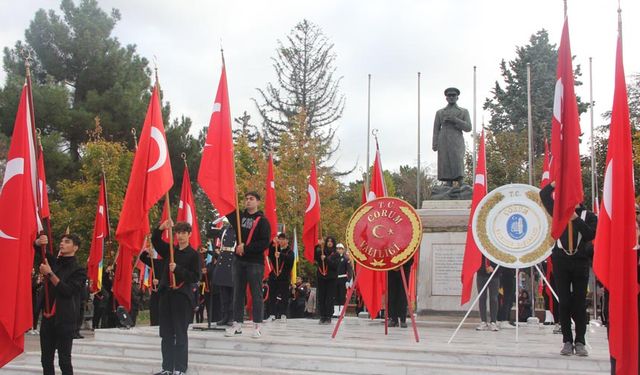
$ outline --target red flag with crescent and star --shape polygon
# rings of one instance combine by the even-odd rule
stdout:
[[[386,272],[375,271],[358,265],[356,270],[359,274],[357,288],[372,319],[378,315],[382,305],[382,296],[386,290]],[[378,143],[376,139],[376,156],[374,162],[370,186],[370,190],[367,196],[367,202],[374,199],[387,196],[387,191],[385,183]]]
[[[235,210],[237,205],[234,157],[234,150],[231,127],[231,118],[225,65],[223,64],[222,71],[204,146],[197,180],[200,185],[218,212],[220,216],[225,216]]]
[[[33,323],[32,306],[31,273],[34,255],[33,244],[39,228],[38,222],[36,188],[37,180],[35,138],[31,121],[27,87],[25,84],[21,95],[6,163],[3,182],[0,192],[0,249],[2,249],[2,260],[0,264],[0,299],[0,349],[0,368],[24,351],[24,333],[31,328]]]
[[[638,241],[636,229],[635,196],[633,157],[628,96],[624,73],[621,30],[618,33],[614,95],[606,162],[603,193],[594,246],[593,270],[598,278],[609,292],[609,350],[616,363],[615,374],[633,375],[638,374],[638,306],[636,302],[638,297],[638,285],[637,272],[638,262],[637,247]]]
[[[87,277],[89,280],[90,293],[95,293],[101,290],[102,283],[103,256],[104,254],[105,243],[108,239],[109,235],[108,212],[106,194],[106,184],[104,174],[101,178],[98,199],[91,245],[87,265]]]
[[[272,238],[276,238],[278,234],[278,221],[276,203],[275,178],[274,173],[273,158],[271,154],[270,154],[268,159],[267,174],[265,190],[266,194],[265,195],[264,215],[270,225]],[[272,265],[268,257],[268,249],[266,249],[264,256],[265,258],[264,262],[265,266],[263,279],[266,279],[269,275],[272,269]]]
[[[198,250],[202,244],[196,211],[196,207],[191,188],[191,181],[186,163],[185,166],[183,177],[182,187],[179,204],[177,212],[177,222],[188,222],[192,227],[192,233],[189,241],[192,248]]]
[[[120,247],[118,254],[116,272],[114,280],[113,290],[119,304],[130,310],[131,306],[132,258],[144,246],[145,236],[150,232],[148,214],[151,208],[173,186],[173,179],[162,116],[158,83],[154,87],[135,156],[116,234]]]
[[[461,301],[462,306],[470,300],[473,284],[473,280],[476,273],[482,265],[482,255],[474,239],[472,229],[472,220],[476,209],[481,200],[487,195],[487,181],[486,164],[485,141],[484,130],[482,130],[478,148],[478,153],[472,197],[472,202],[468,224],[466,240],[461,277],[462,286]]]
[[[307,203],[304,217],[303,230],[304,255],[310,262],[314,263],[314,255],[315,247],[319,239],[320,227],[320,219],[321,215],[320,206],[320,198],[318,190],[317,175],[315,160],[312,161],[312,162],[307,193]]]
[[[568,19],[565,18],[560,45],[558,51],[557,78],[555,90],[551,131],[552,177],[555,182],[554,199],[551,234],[554,239],[559,238],[565,230],[571,217],[575,212],[575,206],[583,201],[584,196],[579,151],[579,140],[580,132],[579,116],[574,88],[574,80],[569,35]]]

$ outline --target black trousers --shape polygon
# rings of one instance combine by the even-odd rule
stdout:
[[[333,314],[333,308],[335,299],[336,287],[337,279],[328,279],[318,278],[317,287],[317,297],[318,313],[322,319],[326,319],[330,320]]]
[[[289,290],[289,280],[285,280],[269,279],[269,299],[268,306],[269,314],[279,318],[283,315],[287,316],[287,309],[289,302],[290,291]]]
[[[71,354],[73,339],[73,332],[63,335],[56,332],[55,325],[55,317],[49,318],[42,317],[40,333],[41,357],[41,362],[43,369],[43,375],[55,375],[54,360],[55,351],[58,350],[58,357],[59,365],[62,375],[73,375],[73,369],[71,359]]]
[[[179,371],[186,372],[188,365],[188,338],[187,334],[188,326],[193,317],[193,308],[187,296],[177,291],[165,291],[160,295],[159,302],[159,330],[161,338],[162,362],[162,366],[163,370],[172,371]]]
[[[347,277],[337,278],[336,289],[335,305],[338,305],[342,306],[345,304],[346,296],[346,289],[347,291],[346,284],[348,280],[348,278]]]
[[[388,291],[387,296],[388,294],[389,317],[391,321],[395,321],[406,322],[407,312],[407,299],[402,279],[402,275],[400,271],[388,271]],[[410,277],[409,272],[404,274],[408,278]]]
[[[219,300],[220,304],[220,312],[221,316],[220,320],[226,323],[226,322],[233,321],[233,301],[234,291],[233,287],[225,286],[220,286]]]
[[[556,291],[559,298],[559,318],[562,330],[563,338],[563,342],[579,342],[585,344],[585,336],[587,323],[586,298],[589,276],[589,263],[587,259],[575,258],[577,259],[553,258],[553,270],[555,281]],[[571,327],[571,318],[575,323],[575,341],[574,339]]]
[[[158,292],[151,292],[149,303],[150,325],[151,326],[158,326],[159,324],[159,296]]]
[[[499,321],[510,321],[510,313],[513,306],[514,301],[515,297],[514,295],[515,291],[515,270],[505,268],[501,268],[500,281],[500,285],[503,289],[503,299],[502,304],[499,305],[497,319]],[[496,275],[494,278],[498,276]]]

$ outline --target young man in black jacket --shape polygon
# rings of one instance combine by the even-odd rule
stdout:
[[[192,229],[190,224],[183,222],[176,223],[172,232],[176,235],[178,246],[174,251],[174,262],[170,263],[170,253],[169,244],[162,240],[162,232],[170,227],[174,223],[169,219],[154,230],[151,238],[154,248],[165,261],[161,270],[157,269],[159,281],[159,332],[161,337],[162,363],[162,371],[155,375],[184,375],[188,367],[188,326],[193,317],[195,305],[194,285],[200,278],[200,258],[195,249],[190,246],[189,241]]]
[[[571,219],[573,231],[573,245],[569,246],[568,226],[556,242],[552,252],[553,273],[555,280],[556,291],[559,299],[559,317],[563,338],[563,347],[560,354],[569,355],[575,354],[579,356],[587,356],[588,352],[586,348],[585,336],[588,319],[586,309],[586,296],[589,278],[589,270],[592,257],[592,246],[587,246],[595,237],[597,222],[597,216],[582,205],[578,205]],[[540,190],[540,196],[543,204],[550,215],[552,215],[554,206],[553,195],[555,181]],[[575,323],[575,341],[572,333],[571,322],[572,318]]]
[[[294,261],[294,255],[289,246],[287,237],[285,233],[280,233],[269,248],[269,258],[272,268],[269,278],[269,313],[276,319],[280,319],[282,315],[286,316],[290,295],[291,273]]]
[[[49,305],[44,307],[40,333],[41,359],[44,375],[55,375],[54,360],[55,351],[58,350],[59,365],[63,375],[73,374],[71,355],[73,338],[76,327],[76,319],[81,307],[78,303],[80,295],[85,287],[86,279],[86,268],[78,264],[75,255],[80,245],[80,238],[74,234],[64,234],[60,242],[58,258],[48,255],[44,263],[40,264],[39,271],[43,276],[47,285]],[[37,246],[46,245],[48,241],[47,235],[41,235],[36,241]]]
[[[235,249],[235,255],[232,268],[234,286],[233,309],[233,325],[226,330],[225,335],[229,337],[242,333],[242,324],[244,320],[245,292],[248,284],[253,302],[252,312],[254,327],[252,338],[260,338],[262,334],[261,329],[263,314],[262,280],[264,275],[264,262],[265,252],[268,248],[271,240],[271,234],[270,225],[263,212],[258,210],[260,199],[258,192],[247,192],[245,196],[245,210],[240,213],[241,238]],[[238,234],[236,211],[226,216]]]
[[[315,249],[314,259],[317,267],[317,284],[316,293],[318,312],[320,317],[319,324],[331,324],[332,315],[333,315],[336,291],[337,287],[338,266],[339,260],[336,249],[337,244],[335,238],[331,237],[326,237],[323,247],[319,243]]]

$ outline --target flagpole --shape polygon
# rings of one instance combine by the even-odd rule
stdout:
[[[473,120],[472,127],[473,127],[472,131],[473,137],[472,136],[473,142],[473,158],[472,176],[475,176],[476,170],[476,142],[477,144],[476,137],[477,137],[476,132],[477,108],[477,86],[476,79],[477,75],[476,70],[476,66],[473,66]]]
[[[528,124],[528,149],[529,179],[528,181],[529,185],[533,185],[534,166],[533,163],[533,135],[532,114],[531,91],[531,67],[530,63],[527,63],[527,106],[528,118],[527,116]]]
[[[597,187],[595,179],[596,177],[596,165],[594,145],[594,114],[593,109],[594,105],[593,94],[593,86],[592,63],[592,57],[589,57],[589,74],[590,88],[589,92],[590,98],[590,121],[591,143],[590,147],[591,161],[591,191],[592,211],[595,211],[596,203],[596,193]],[[593,301],[593,319],[597,320],[597,284],[595,276],[594,281],[593,292],[594,296]]]
[[[237,236],[238,244],[242,244],[243,243],[242,238],[241,228],[240,215],[239,205],[237,193],[236,189],[235,200],[235,201],[236,224],[238,229],[236,234]],[[222,66],[224,70],[226,66],[223,47],[222,49],[222,45],[220,50],[221,52]],[[237,190],[237,176],[235,172],[235,165],[234,167],[234,185]]]
[[[417,126],[417,157],[416,188],[416,209],[420,209],[421,205],[421,161],[420,163],[421,155],[421,148],[420,150],[421,143],[421,123],[420,100],[420,96],[421,92],[420,83],[421,74],[422,73],[418,72],[418,98],[417,113],[418,117]]]
[[[29,117],[31,125],[31,131],[34,136],[32,147],[35,153],[38,149],[38,141],[36,138],[35,115],[33,103],[32,87],[30,65],[31,56],[29,51],[23,50],[25,62],[26,75],[27,99],[29,110]],[[51,317],[51,308],[49,305],[49,292],[48,283],[44,282],[45,300],[45,305],[43,315],[47,317]],[[36,181],[35,186],[36,195],[37,213],[39,219],[42,207],[41,194],[41,190],[39,185],[39,181]],[[46,245],[40,245],[41,253],[41,264],[46,263]],[[51,233],[48,233],[48,239],[49,243],[53,240],[51,237]],[[37,165],[32,165],[31,168],[37,168]]]
[[[368,195],[369,183],[369,175],[370,153],[370,132],[371,134],[370,124],[371,90],[371,74],[368,74],[368,84],[367,107],[367,132],[366,163],[365,186]]]
[[[174,254],[174,244],[172,224],[168,228],[169,250],[169,260],[170,264],[175,263]],[[171,214],[170,202],[169,191],[165,192],[165,204],[166,204],[168,220],[171,222],[172,215]],[[159,82],[157,60],[154,54],[154,65],[156,84],[159,92],[160,90],[160,86]],[[171,289],[175,289],[176,287],[175,272],[170,272]]]

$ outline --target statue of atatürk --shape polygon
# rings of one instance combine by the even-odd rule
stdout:
[[[472,130],[472,126],[469,113],[466,109],[460,107],[456,104],[460,92],[458,88],[449,87],[444,92],[448,105],[444,108],[437,111],[434,122],[433,139],[433,150],[438,152],[438,180],[444,181],[451,187],[455,181],[457,185],[461,185],[464,174],[464,165],[465,145],[462,131],[468,132]]]

